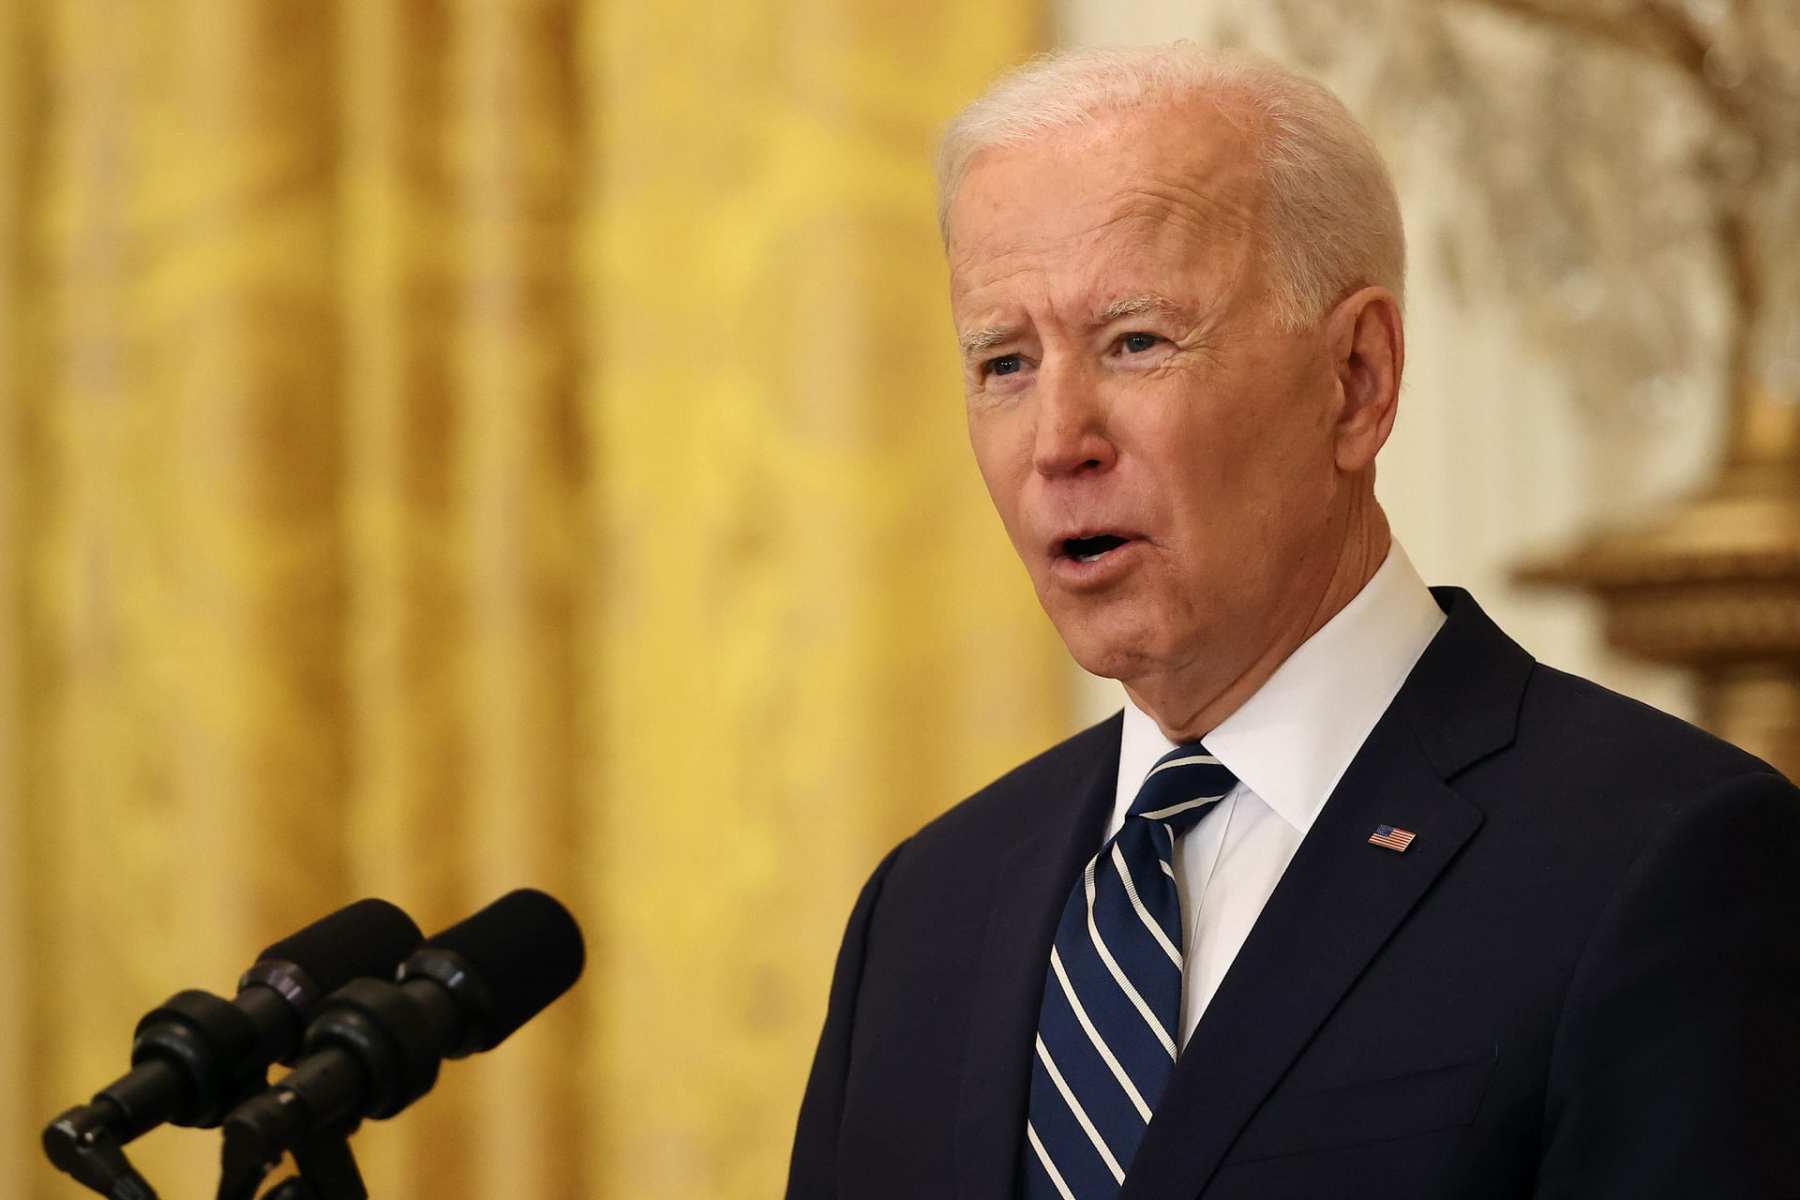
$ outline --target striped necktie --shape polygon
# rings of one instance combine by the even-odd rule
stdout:
[[[1026,1200],[1087,1200],[1116,1196],[1176,1060],[1182,973],[1183,932],[1172,866],[1174,842],[1232,788],[1236,778],[1197,742],[1168,752],[1148,773],[1120,830],[1087,865],[1062,912],[1047,970],[1033,1065],[1023,1162]]]

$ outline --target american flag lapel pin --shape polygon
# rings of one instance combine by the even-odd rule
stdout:
[[[1396,852],[1404,852],[1414,840],[1415,834],[1411,831],[1396,828],[1386,823],[1378,826],[1368,840],[1370,844],[1381,846]]]

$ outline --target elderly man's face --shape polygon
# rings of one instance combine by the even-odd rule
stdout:
[[[953,314],[963,349],[970,435],[985,482],[1046,610],[1077,660],[1090,671],[1126,680],[1191,668],[1211,656],[1236,669],[1284,624],[1304,619],[1284,592],[1335,551],[1344,529],[1345,483],[1334,461],[1335,381],[1322,330],[1285,333],[1275,324],[1260,232],[1265,200],[1249,133],[1205,102],[1118,115],[1021,146],[978,154],[954,199],[948,222]]]

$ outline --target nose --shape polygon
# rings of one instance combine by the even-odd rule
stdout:
[[[1036,422],[1033,462],[1036,472],[1049,478],[1102,472],[1112,466],[1117,453],[1106,432],[1105,411],[1092,374],[1075,363],[1047,364],[1040,371],[1037,386]]]

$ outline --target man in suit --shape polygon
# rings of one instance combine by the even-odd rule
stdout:
[[[1373,490],[1375,459],[1393,423],[1403,363],[1403,237],[1391,182],[1367,138],[1328,92],[1272,66],[1180,46],[1051,57],[1006,78],[951,125],[939,166],[953,313],[964,356],[971,444],[995,505],[1049,615],[1082,666],[1124,682],[1126,710],[1016,769],[907,839],[879,865],[850,916],[793,1153],[789,1200],[895,1198],[1660,1197],[1800,1197],[1800,794],[1767,765],[1676,720],[1533,661],[1458,590],[1427,590],[1392,537]]]

